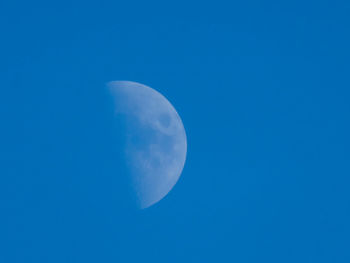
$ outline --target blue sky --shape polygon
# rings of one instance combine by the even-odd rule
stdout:
[[[0,145],[0,262],[219,262],[350,262],[349,136],[350,132],[349,49],[349,1],[252,1],[218,2],[209,3],[184,2],[170,3],[144,2],[120,3],[116,1],[91,2],[87,1],[64,2],[10,1],[0,3],[1,40],[0,45],[0,112],[1,116]],[[188,137],[188,155],[183,174],[174,189],[159,203],[146,210],[130,209],[123,180],[125,172],[120,155],[119,129],[113,124],[113,107],[104,84],[113,80],[132,80],[149,85],[167,97],[181,116]]]

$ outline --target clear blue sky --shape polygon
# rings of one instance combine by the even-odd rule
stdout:
[[[318,262],[350,263],[350,168],[349,164],[350,68],[349,1],[233,1],[191,2],[67,1],[7,1],[0,3],[0,258],[0,263],[127,262],[230,262],[243,263]],[[149,85],[167,97],[175,107],[182,118],[188,136],[188,156],[183,173],[178,183],[165,199],[149,209],[139,211],[131,209],[125,199],[122,179],[125,171],[119,157],[118,129],[113,125],[112,107],[104,85],[111,80],[131,80]]]

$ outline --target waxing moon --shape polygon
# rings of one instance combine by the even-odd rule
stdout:
[[[127,170],[130,176],[132,189],[136,196],[139,208],[146,208],[161,200],[174,186],[178,180],[182,172],[186,158],[187,148],[187,142],[185,130],[181,119],[172,104],[161,94],[155,90],[149,87],[139,83],[128,81],[111,81],[107,85],[113,97],[115,108],[115,116],[123,118],[125,125],[125,141],[124,152]]]

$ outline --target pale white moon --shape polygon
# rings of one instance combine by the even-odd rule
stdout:
[[[125,155],[129,172],[132,182],[132,187],[137,197],[140,208],[145,208],[154,204],[163,198],[174,187],[182,172],[186,158],[187,148],[187,142],[185,130],[182,122],[176,110],[166,98],[154,89],[139,83],[128,81],[114,81],[107,83],[115,103],[115,114],[124,118],[126,123],[125,150]]]

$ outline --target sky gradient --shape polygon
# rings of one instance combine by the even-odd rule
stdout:
[[[60,1],[56,3],[44,1],[1,1],[0,6],[1,39],[0,45],[0,263],[100,262],[237,262],[241,263],[350,262],[350,193],[349,141],[350,91],[349,86],[350,36],[349,1],[295,1],[291,2],[251,0],[213,3],[179,2]],[[106,83],[116,80],[136,81],[152,87],[168,98],[181,117],[186,131],[188,145],[187,160],[181,177],[171,192],[157,204],[145,210],[131,209],[124,179],[125,169],[120,152],[122,133],[115,127],[112,98],[106,89]]]

